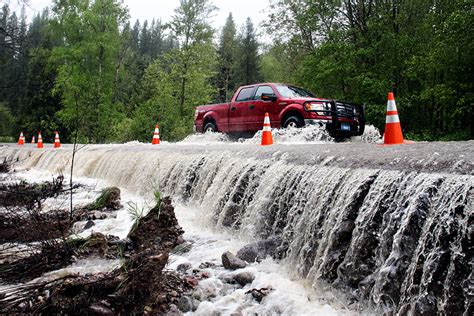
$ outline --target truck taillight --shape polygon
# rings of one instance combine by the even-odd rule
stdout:
[[[197,109],[195,111],[194,120],[196,120],[198,116],[199,112]]]

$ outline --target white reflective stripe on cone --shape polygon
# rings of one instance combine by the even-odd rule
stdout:
[[[268,116],[265,116],[264,120],[264,124],[270,124],[270,120]]]
[[[397,111],[396,104],[395,100],[388,100],[387,105],[387,111]]]
[[[271,132],[271,127],[269,126],[264,126],[263,129],[264,132]]]
[[[398,123],[400,122],[399,117],[398,115],[387,115],[386,118],[386,123]]]

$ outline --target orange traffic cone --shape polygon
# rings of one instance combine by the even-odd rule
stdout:
[[[23,132],[21,132],[19,137],[18,142],[17,144],[20,145],[24,145],[25,138],[23,134]]]
[[[159,128],[158,123],[155,127],[154,136],[153,134],[152,144],[155,145],[160,144]]]
[[[43,142],[41,134],[41,132],[38,132],[38,137],[37,148],[43,148]]]
[[[386,124],[384,136],[384,144],[386,145],[403,144],[404,142],[402,131],[398,114],[394,97],[393,92],[389,92],[388,95],[387,109],[386,120]]]
[[[31,144],[35,144],[35,136],[32,136],[31,143]]]
[[[263,127],[262,140],[261,145],[272,145],[273,143],[271,128],[269,114],[267,113],[265,113],[264,123]]]
[[[54,148],[60,148],[61,146],[58,132],[56,130],[55,135]]]

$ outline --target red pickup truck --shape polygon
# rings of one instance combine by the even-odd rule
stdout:
[[[291,85],[272,83],[262,83],[240,87],[234,95],[230,103],[197,106],[195,114],[195,131],[200,132],[212,132],[235,133],[255,132],[262,129],[265,112],[269,113],[272,128],[302,127],[307,124],[324,124],[331,135],[337,137],[345,137],[363,134],[365,126],[364,107],[360,105],[316,97],[311,93],[301,88]]]

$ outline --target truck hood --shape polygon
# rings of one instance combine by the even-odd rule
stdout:
[[[297,103],[302,104],[306,102],[317,101],[331,101],[330,99],[324,98],[313,98],[307,97],[309,98],[298,97],[300,98],[287,98],[281,99],[282,101],[292,103]]]

